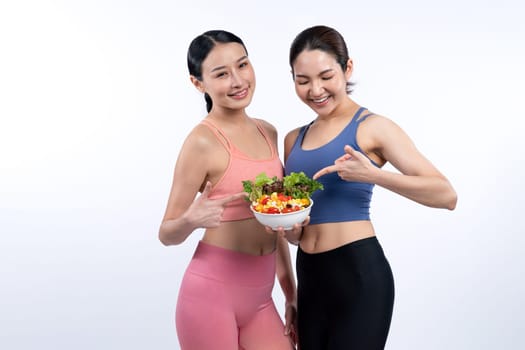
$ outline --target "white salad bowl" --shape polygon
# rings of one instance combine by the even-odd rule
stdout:
[[[284,230],[288,230],[292,229],[294,224],[303,222],[309,214],[312,206],[314,205],[313,200],[310,199],[310,205],[306,208],[296,211],[288,213],[271,214],[256,212],[251,205],[250,207],[256,219],[262,224],[270,227],[275,230],[282,226]]]

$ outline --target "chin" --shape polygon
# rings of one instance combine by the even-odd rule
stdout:
[[[247,97],[241,100],[239,100],[235,103],[231,105],[232,109],[243,109],[247,108],[250,104],[252,99],[251,96]]]
[[[327,105],[320,107],[316,105],[311,105],[310,103],[309,107],[319,115],[321,116],[330,114],[333,110],[334,109]]]

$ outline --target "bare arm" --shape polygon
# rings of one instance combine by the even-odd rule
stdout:
[[[284,142],[284,161],[285,163],[299,134],[300,128],[296,128],[288,133],[285,137]]]
[[[287,302],[291,303],[295,303],[296,299],[296,287],[294,275],[292,267],[290,253],[287,241],[281,236],[277,234],[277,253],[276,274],[284,294]]]
[[[211,161],[209,156],[216,147],[203,130],[196,128],[187,138],[180,152],[175,168],[172,185],[165,214],[159,229],[159,240],[165,245],[181,244],[196,228],[208,228],[217,227],[220,223],[220,218],[224,209],[224,205],[230,201],[243,197],[243,193],[232,195],[224,198],[211,200],[207,198],[212,186],[208,179]],[[202,194],[196,199],[196,195],[203,188]]]
[[[288,243],[284,237],[280,234],[277,234],[277,252],[276,271],[277,277],[286,300],[285,321],[286,319],[285,334],[289,334],[295,331],[296,312],[297,308],[296,291],[296,284],[293,270],[291,262],[290,253]]]
[[[435,166],[420,153],[408,136],[401,128],[391,121],[384,117],[374,116],[363,122],[363,128],[359,135],[365,141],[359,146],[373,158],[375,154],[384,163],[389,162],[401,173],[395,173],[377,168],[361,153],[346,145],[343,156],[336,160],[333,165],[322,169],[314,175],[314,178],[333,172],[338,172],[339,176],[345,180],[374,183],[419,203],[431,207],[444,208],[452,210],[456,207],[457,196],[455,191],[445,176],[439,172]]]

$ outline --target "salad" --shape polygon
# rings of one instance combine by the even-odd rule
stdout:
[[[323,189],[323,185],[319,182],[310,178],[303,172],[297,173],[293,172],[281,179],[274,177],[270,178],[263,172],[256,176],[254,181],[248,180],[242,181],[244,191],[249,194],[246,199],[250,202],[253,209],[258,212],[268,214],[275,214],[288,213],[301,210],[311,205],[310,196],[314,191]]]

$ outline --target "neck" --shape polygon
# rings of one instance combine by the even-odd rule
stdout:
[[[228,110],[222,109],[220,110],[213,110],[208,114],[207,118],[226,124],[235,124],[244,123],[249,118],[244,109],[236,110]]]

